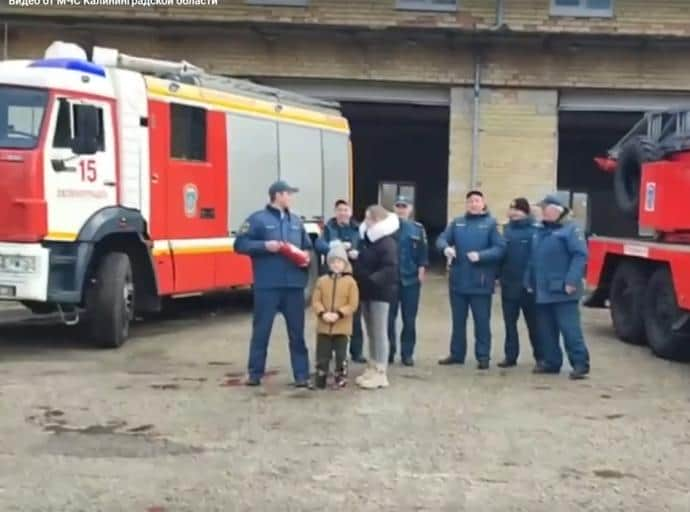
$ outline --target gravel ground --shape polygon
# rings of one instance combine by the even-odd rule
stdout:
[[[320,511],[607,511],[690,511],[688,480],[690,476],[690,366],[655,359],[646,349],[615,342],[606,311],[586,311],[584,319],[592,357],[592,378],[573,383],[565,376],[533,376],[528,352],[517,369],[480,374],[469,359],[465,367],[440,368],[435,361],[447,352],[449,316],[443,277],[434,276],[424,290],[416,368],[393,367],[389,390],[366,392],[352,386],[342,391],[298,391],[291,389],[284,323],[277,321],[269,357],[270,376],[260,390],[239,386],[245,367],[251,310],[246,296],[183,303],[163,318],[135,326],[132,341],[118,351],[96,351],[69,329],[36,323],[0,327],[0,511]],[[494,316],[494,362],[501,356],[503,331],[498,308]]]

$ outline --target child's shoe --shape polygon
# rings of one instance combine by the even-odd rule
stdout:
[[[343,388],[347,386],[347,379],[345,375],[343,374],[336,374],[335,378],[334,379],[334,388],[336,389]]]
[[[315,387],[318,389],[325,389],[327,384],[327,374],[323,372],[317,372],[316,376],[315,377]]]

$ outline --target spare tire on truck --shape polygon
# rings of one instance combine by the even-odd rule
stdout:
[[[633,217],[637,217],[639,206],[640,190],[642,175],[642,164],[659,160],[664,156],[655,141],[645,136],[639,136],[633,138],[624,145],[619,154],[617,167],[614,176],[614,190],[617,206],[625,214]]]
[[[648,283],[644,304],[644,322],[648,343],[654,354],[664,359],[677,360],[687,360],[690,355],[690,314],[679,308],[677,301],[673,279],[669,268],[661,267],[653,273]]]

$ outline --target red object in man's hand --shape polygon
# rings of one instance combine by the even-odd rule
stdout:
[[[279,251],[280,254],[284,256],[293,263],[297,266],[301,268],[305,268],[309,266],[310,260],[309,254],[305,251],[303,251],[290,243],[282,242]]]

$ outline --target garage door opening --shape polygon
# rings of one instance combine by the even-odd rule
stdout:
[[[430,241],[434,241],[444,228],[447,220],[449,109],[444,107],[396,104],[354,103],[343,102],[340,107],[350,122],[354,165],[354,208],[359,219],[368,205],[381,202],[390,207],[396,193],[411,195],[415,205],[415,218],[426,226]]]
[[[623,215],[616,206],[613,189],[613,174],[601,172],[592,160],[598,156],[605,156],[607,150],[629,131],[642,115],[642,112],[625,112],[561,111],[559,117],[558,189],[570,196],[571,203],[579,222],[584,226],[586,233],[607,236],[632,237],[638,234],[637,222]]]

